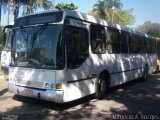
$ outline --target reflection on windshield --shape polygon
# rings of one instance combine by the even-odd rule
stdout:
[[[62,69],[64,66],[64,52],[63,43],[61,39],[61,26],[59,25],[54,25],[50,26],[44,25],[43,26],[33,27],[17,29],[14,31],[13,44],[13,51],[12,55],[14,59],[14,64],[15,66],[26,67],[30,67],[42,69]]]

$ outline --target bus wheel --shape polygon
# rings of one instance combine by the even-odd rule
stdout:
[[[145,81],[148,79],[148,66],[146,65],[144,69],[144,71],[142,76],[142,80]]]
[[[102,74],[98,80],[97,83],[97,88],[95,97],[98,99],[101,99],[105,96],[107,88],[107,84],[105,74]]]

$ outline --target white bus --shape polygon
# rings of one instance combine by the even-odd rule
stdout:
[[[11,42],[12,30],[13,24],[12,24],[5,26],[3,31],[4,33],[3,44],[3,48],[1,52],[1,69],[4,73],[4,74],[8,75],[9,64],[11,61]]]
[[[107,89],[114,86],[139,78],[146,79],[148,75],[156,70],[156,62],[157,58],[156,51],[156,41],[151,37],[146,34],[137,32],[133,30],[125,28],[115,24],[110,23],[76,11],[62,10],[64,11],[53,11],[44,13],[34,14],[17,18],[13,29],[12,52],[12,60],[9,72],[9,84],[8,88],[10,92],[20,95],[61,103],[70,101],[81,98],[90,94],[94,94],[98,98],[103,98]]]

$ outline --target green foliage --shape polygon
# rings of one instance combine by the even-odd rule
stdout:
[[[18,15],[20,7],[24,7],[23,8],[22,14],[30,14],[35,12],[38,8],[43,8],[41,9],[47,10],[53,8],[53,4],[52,1],[48,0],[2,0],[2,6],[4,13],[11,13],[11,10],[14,16],[15,19]]]
[[[152,23],[151,21],[147,21],[145,22],[144,23],[144,24],[137,27],[136,29],[139,31],[144,32],[152,36],[160,38],[160,24],[158,23]]]
[[[21,14],[29,14],[33,13],[38,9],[36,8],[41,8],[45,10],[49,10],[49,9],[53,8],[53,4],[52,1],[48,0],[27,0],[23,1],[25,0],[19,0],[23,3],[20,4],[23,6],[23,13]]]
[[[118,24],[125,26],[130,25],[134,23],[134,19],[135,19],[132,15],[132,9],[130,10],[121,10],[117,13],[116,13],[114,18],[113,21]]]
[[[55,8],[59,10],[67,9],[70,10],[75,10],[79,7],[77,5],[76,7],[73,3],[69,4],[60,3],[56,5]]]
[[[96,17],[107,20],[108,21],[119,24],[125,26],[133,24],[135,20],[134,16],[132,14],[133,9],[127,10],[123,10],[122,8],[123,4],[119,1],[121,0],[99,0],[97,4],[95,4],[93,9],[89,14]]]

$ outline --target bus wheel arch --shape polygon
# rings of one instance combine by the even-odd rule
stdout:
[[[102,99],[105,95],[107,91],[108,88],[109,90],[110,84],[110,75],[108,71],[106,70],[104,70],[99,74],[96,85],[96,90],[95,97],[98,99]]]

